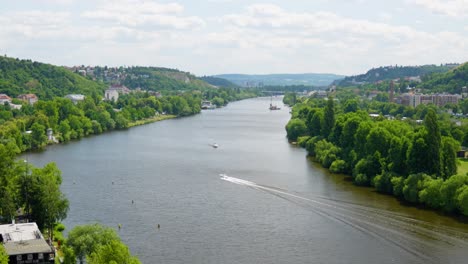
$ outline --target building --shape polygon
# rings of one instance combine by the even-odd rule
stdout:
[[[433,94],[434,100],[434,104],[440,107],[445,106],[445,105],[450,103],[454,104],[458,104],[459,100],[463,99],[462,98],[462,96],[457,94],[453,95],[454,94],[435,94],[434,96]]]
[[[428,95],[416,93],[406,93],[397,98],[396,102],[408,106],[415,107],[421,104],[434,104],[440,107],[442,107],[449,103],[458,104],[459,100],[461,100],[462,96],[455,94],[456,95],[450,94],[432,94]]]
[[[76,104],[80,101],[83,101],[85,97],[84,95],[78,94],[69,94],[64,97],[67,98],[71,100],[72,100],[73,103]]]
[[[0,225],[0,241],[9,256],[9,264],[21,264],[30,263],[45,264],[54,263],[55,255],[55,250],[46,241],[35,223],[26,223],[18,224],[12,223],[14,224]]]
[[[31,105],[32,105],[38,101],[38,97],[34,94],[23,94],[18,96],[18,99],[25,101],[26,101]]]
[[[130,89],[123,85],[115,84],[114,84],[110,86],[108,90],[115,90],[120,94],[128,94],[130,93]]]
[[[0,94],[0,105],[4,105],[6,103],[4,102],[11,103],[12,99],[8,96],[5,94]]]
[[[116,102],[118,100],[119,94],[118,90],[114,89],[107,89],[105,92],[105,100],[112,101]]]

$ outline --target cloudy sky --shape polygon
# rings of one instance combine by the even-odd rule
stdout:
[[[364,72],[370,68],[386,65],[418,65],[468,61],[468,0],[271,0],[145,0],[24,0],[18,1],[0,0],[0,54],[61,65],[101,65],[118,66],[145,65],[171,67],[201,75],[225,73],[298,73],[313,72],[320,73],[355,74]]]

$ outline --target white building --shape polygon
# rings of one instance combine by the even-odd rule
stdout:
[[[5,94],[0,94],[0,105],[4,105],[6,103],[4,102],[11,103],[12,99],[8,96]]]
[[[79,101],[83,101],[85,97],[84,95],[80,94],[69,94],[64,97],[66,98],[71,99],[74,104],[75,104],[79,102]]]
[[[55,255],[55,251],[46,241],[35,223],[29,223],[15,224],[0,225],[0,241],[9,257],[9,263],[54,263]]]
[[[116,102],[118,100],[119,94],[118,90],[114,89],[107,89],[105,92],[105,100],[112,101]]]

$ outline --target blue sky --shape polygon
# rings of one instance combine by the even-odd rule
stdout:
[[[234,0],[208,0],[202,1],[178,0],[111,0],[30,0],[14,1],[0,0],[0,54],[61,65],[95,65],[124,66],[139,65],[169,67],[191,72],[198,75],[207,75],[225,73],[298,73],[315,72],[319,73],[356,74],[364,72],[373,67],[388,65],[418,65],[468,61],[468,0],[395,0],[391,1],[367,0],[291,0],[287,1],[271,0],[256,1]]]

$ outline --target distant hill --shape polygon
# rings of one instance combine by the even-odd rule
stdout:
[[[413,79],[419,81],[422,77],[428,74],[435,73],[441,73],[446,72],[453,68],[458,66],[460,64],[447,64],[439,66],[435,65],[411,66],[388,66],[370,69],[367,73],[353,76],[349,76],[339,81],[336,81],[335,84],[342,86],[349,86],[365,84],[373,83],[381,81],[412,77],[416,77]]]
[[[210,76],[202,76],[204,77],[200,77],[200,79],[211,85],[219,87],[234,88],[239,88],[240,86],[226,79]]]
[[[58,96],[63,96],[70,93],[79,93],[89,95],[96,92],[100,94],[105,90],[105,85],[85,78],[67,70],[65,68],[43,63],[17,59],[6,57],[0,57],[0,93],[6,93],[12,98],[24,93],[33,93],[38,95],[40,99],[51,98]]]
[[[297,85],[316,86],[327,86],[331,84],[335,80],[343,78],[344,76],[332,74],[326,74],[306,73],[304,74],[274,74],[258,75],[236,74],[227,74],[215,75],[214,77],[222,78],[234,83],[240,86],[246,87],[278,86],[276,85],[285,86]]]
[[[74,67],[73,71],[80,72],[92,72],[92,78],[108,83],[120,83],[132,89],[140,88],[144,90],[151,90],[155,91],[168,90],[192,90],[206,88],[211,88],[211,86],[202,80],[187,72],[180,71],[176,69],[172,69],[159,67],[144,67],[140,66],[132,67],[116,67],[118,68],[98,67]]]
[[[427,75],[423,77],[423,82],[418,85],[417,88],[422,88],[436,92],[462,93],[462,87],[468,87],[468,62],[467,62],[446,72],[442,73],[435,73]]]

